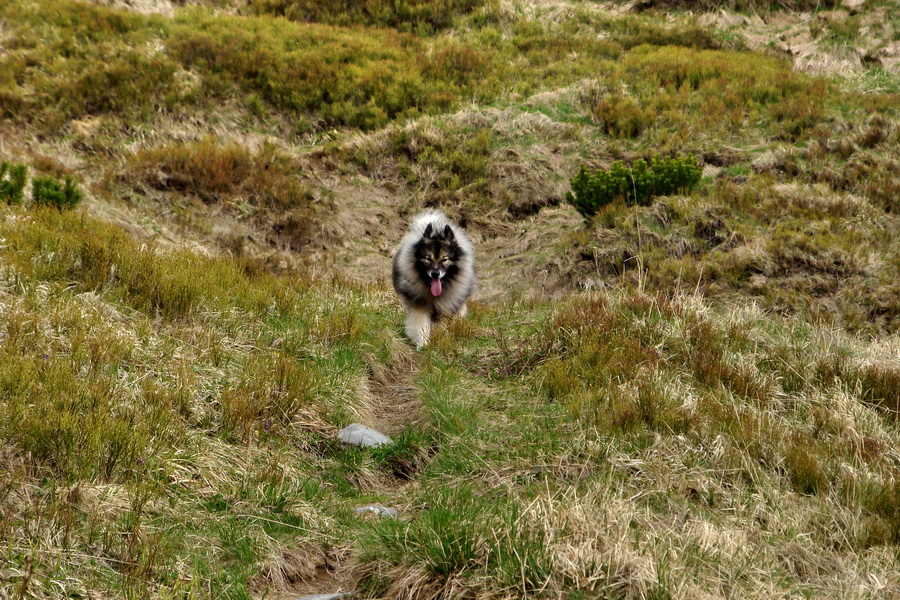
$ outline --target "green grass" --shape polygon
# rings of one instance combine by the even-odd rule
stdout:
[[[46,548],[27,553],[37,576],[34,590],[55,579],[57,556],[74,556],[59,590],[80,594],[99,589],[142,596],[151,584],[178,594],[213,589],[243,598],[248,580],[278,541],[302,535],[321,540],[330,517],[296,498],[306,483],[323,483],[307,457],[298,462],[326,424],[354,405],[353,381],[365,376],[365,355],[385,356],[380,340],[391,323],[373,313],[374,322],[360,313],[355,287],[339,287],[340,306],[320,305],[294,284],[256,271],[252,264],[144,249],[118,229],[73,212],[37,209],[9,214],[3,230],[6,281],[20,281],[20,292],[3,302],[2,437],[11,484],[30,497],[44,497],[38,505],[20,504],[21,496],[4,494],[3,531],[18,549]],[[110,501],[127,526],[100,516]],[[346,327],[351,314],[366,325]],[[29,528],[35,518],[46,520],[47,527]],[[7,590],[17,590],[12,580],[3,580]],[[140,508],[125,509],[142,497]]]
[[[6,293],[2,314],[2,441],[9,473],[0,528],[11,544],[6,573],[33,572],[29,592],[41,597],[96,591],[144,597],[151,588],[170,594],[244,598],[261,586],[284,586],[285,577],[309,577],[281,548],[299,547],[305,564],[317,564],[335,545],[358,556],[357,580],[366,594],[553,596],[557,593],[678,595],[684,572],[701,585],[740,594],[758,596],[765,581],[745,574],[746,560],[779,577],[778,589],[822,593],[847,577],[867,586],[865,573],[897,570],[887,550],[900,539],[887,450],[896,443],[897,366],[888,340],[881,350],[830,330],[750,309],[719,315],[700,300],[628,293],[574,297],[560,303],[473,307],[470,320],[438,329],[433,345],[416,358],[424,422],[396,436],[396,446],[370,451],[338,448],[326,435],[371,401],[358,393],[372,366],[393,364],[401,316],[383,287],[269,275],[242,261],[143,249],[120,230],[75,212],[10,208],[2,221]],[[400,520],[370,521],[344,516],[350,507],[369,500],[403,502]],[[843,571],[814,580],[796,578],[820,561],[850,561]],[[747,511],[758,514],[754,538],[741,538]],[[379,481],[417,481],[399,497]],[[743,555],[714,549],[709,539],[744,546]],[[10,574],[2,583],[11,594],[22,588],[24,579]],[[673,526],[672,515],[684,513],[693,525]],[[502,345],[495,342],[495,327],[505,331]]]
[[[753,577],[739,577],[744,559],[710,547],[704,536],[715,534],[721,544],[741,528],[740,516],[726,511],[749,509],[758,493],[782,498],[764,509],[766,524],[794,522],[814,506],[832,516],[798,526],[815,541],[840,538],[839,546],[853,552],[886,542],[895,533],[891,503],[882,506],[887,489],[861,491],[856,476],[839,472],[838,464],[856,464],[867,471],[880,461],[872,454],[859,454],[853,443],[839,442],[851,413],[871,415],[861,394],[850,372],[859,356],[842,364],[843,375],[827,383],[808,376],[788,394],[781,387],[787,373],[804,372],[810,353],[840,356],[848,347],[829,349],[828,333],[795,321],[779,321],[756,311],[724,316],[707,313],[692,300],[621,296],[574,298],[555,307],[545,326],[535,331],[528,306],[517,306],[522,324],[505,330],[524,355],[474,355],[460,363],[460,356],[477,348],[477,340],[454,332],[450,341],[439,337],[424,359],[435,368],[424,373],[428,394],[422,398],[447,436],[423,476],[408,523],[382,522],[361,543],[369,594],[441,595],[503,593],[518,597],[579,593],[589,595],[661,594],[675,597],[684,581],[666,575],[714,566],[731,583],[717,588],[720,593],[760,594]],[[779,552],[799,553],[791,537],[761,524],[758,539],[746,550],[756,563],[767,562],[786,588],[826,594],[820,583],[795,579],[811,556],[796,563],[779,563]],[[866,516],[847,538],[828,518],[844,519],[860,512]],[[662,522],[681,509],[696,520],[694,527],[668,527]],[[895,434],[892,415],[866,422]],[[821,409],[836,401],[849,412],[838,417]],[[480,373],[519,373],[498,380]],[[503,326],[498,314],[490,313],[491,322]],[[509,556],[510,531],[516,539]],[[716,439],[717,449],[704,446]]]

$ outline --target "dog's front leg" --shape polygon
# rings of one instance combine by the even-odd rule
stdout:
[[[431,317],[429,312],[414,308],[409,308],[405,327],[407,336],[414,345],[419,349],[427,345],[430,336],[431,326]]]

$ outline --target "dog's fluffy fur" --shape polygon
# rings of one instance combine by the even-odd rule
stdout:
[[[405,330],[409,339],[419,348],[428,343],[433,322],[444,316],[464,316],[467,311],[466,303],[476,286],[475,258],[473,245],[463,230],[440,212],[430,211],[419,214],[412,222],[409,231],[403,238],[393,260],[393,281],[394,287],[407,313]]]

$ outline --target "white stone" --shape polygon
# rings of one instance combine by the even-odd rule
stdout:
[[[391,439],[377,431],[368,427],[357,423],[354,423],[337,432],[338,439],[347,444],[365,447],[376,447],[394,443]]]
[[[398,511],[392,508],[386,507],[380,504],[372,504],[354,508],[354,511],[359,514],[370,512],[383,517],[387,517],[396,518],[398,515]]]

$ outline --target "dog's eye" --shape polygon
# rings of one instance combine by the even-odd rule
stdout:
[[[447,257],[442,257],[440,261],[441,263],[445,263],[449,262],[449,258]]]

